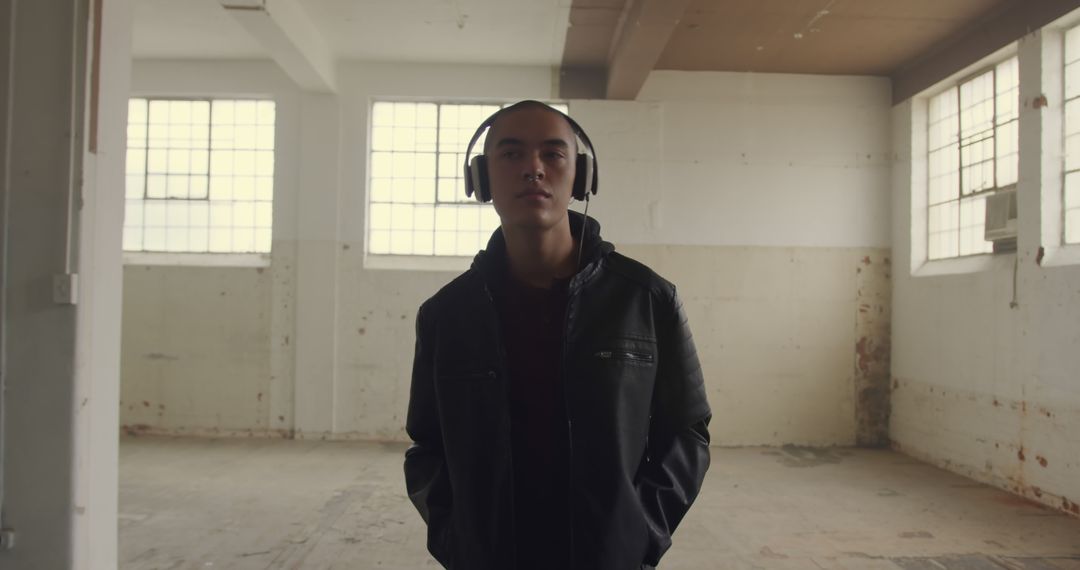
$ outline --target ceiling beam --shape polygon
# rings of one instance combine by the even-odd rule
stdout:
[[[927,89],[959,71],[1030,33],[1041,28],[1077,8],[1077,0],[1042,0],[1035,2],[1013,0],[1004,3],[994,10],[973,22],[962,31],[932,47],[903,65],[892,74],[893,104],[898,104]]]
[[[219,0],[222,6],[241,23],[254,38],[261,43],[278,65],[303,89],[318,92],[334,92],[336,88],[335,64],[333,54],[318,29],[296,0]]]
[[[637,96],[645,81],[659,59],[691,0],[627,0],[627,4],[608,59],[608,69],[606,95],[608,99],[632,100]]]

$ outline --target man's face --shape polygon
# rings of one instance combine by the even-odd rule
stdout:
[[[503,225],[529,229],[549,229],[565,219],[571,196],[575,171],[576,143],[573,132],[566,120],[557,113],[539,108],[523,108],[499,117],[489,133],[487,158],[492,199]]]

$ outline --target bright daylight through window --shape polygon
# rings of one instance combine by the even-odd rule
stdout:
[[[501,107],[496,104],[454,104],[446,103],[375,101],[372,107],[371,117],[368,207],[368,254],[438,256],[471,256],[484,247],[489,236],[499,224],[498,216],[490,204],[481,204],[465,196],[463,174],[466,147],[475,130],[484,119]],[[483,135],[477,142],[474,153],[483,147]],[[552,105],[565,113],[566,105]]]
[[[1019,81],[1017,58],[1013,57],[931,98],[929,103],[928,164],[928,259],[938,259],[993,252],[993,243],[984,239],[986,196],[1016,186],[1018,171],[1018,103]]]
[[[264,253],[271,251],[274,148],[275,102],[266,100],[210,100],[135,98],[129,100],[129,113],[125,218],[123,243],[125,251],[178,252]]]
[[[1065,67],[1064,71],[1065,107],[1065,173],[1063,202],[1064,206],[1064,242],[1072,244],[1080,243],[1080,27],[1076,27],[1067,32],[1065,39]]]

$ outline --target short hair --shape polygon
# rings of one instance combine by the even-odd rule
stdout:
[[[510,113],[528,109],[538,109],[554,113],[564,120],[569,127],[573,136],[571,142],[576,153],[578,144],[578,130],[565,113],[542,102],[534,100],[523,100],[497,111],[490,120],[490,126],[488,130],[489,136],[494,130],[499,118]],[[492,137],[488,136],[484,142],[483,154],[487,155],[494,143]]]

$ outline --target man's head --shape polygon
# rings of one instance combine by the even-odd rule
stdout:
[[[487,159],[488,180],[492,201],[504,225],[535,229],[547,229],[565,220],[572,192],[576,170],[577,142],[573,127],[561,113],[539,102],[525,101],[504,109],[489,128],[483,151]]]

